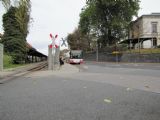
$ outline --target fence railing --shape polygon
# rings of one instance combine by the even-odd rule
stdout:
[[[112,52],[114,53],[103,52],[99,52],[98,55],[98,61],[115,62],[137,62],[152,63],[160,63],[160,53],[150,53],[146,54],[134,53],[130,53],[114,52],[116,53]],[[84,60],[89,61],[96,61],[96,52],[87,52],[89,53],[84,53]]]

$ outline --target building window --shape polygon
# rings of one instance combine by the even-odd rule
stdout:
[[[153,22],[151,23],[152,27],[152,33],[157,33],[157,22]]]
[[[157,39],[155,37],[153,40],[153,46],[157,46]]]

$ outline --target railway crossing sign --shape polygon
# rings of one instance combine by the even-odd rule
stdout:
[[[60,40],[56,39],[58,37],[57,33],[54,37],[50,32],[50,37],[52,41],[52,45],[51,43],[48,47],[49,48],[48,63],[48,69],[50,70],[54,70],[58,69],[59,64],[59,60],[60,48]]]
[[[50,36],[52,40],[52,44],[48,47],[52,48],[53,47],[58,48],[59,46],[59,40],[56,40],[57,36],[58,37],[57,33],[54,37],[50,32]]]
[[[62,42],[61,47],[64,45],[66,48],[67,46],[66,41],[67,40],[62,38]]]

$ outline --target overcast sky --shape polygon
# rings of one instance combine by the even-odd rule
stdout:
[[[58,34],[58,38],[61,39],[62,37],[64,38],[69,34],[67,33],[72,33],[74,29],[78,26],[79,16],[81,9],[85,4],[85,0],[47,0],[43,1],[37,0],[32,0],[32,8],[31,17],[32,17],[34,21],[32,23],[30,28],[30,32],[27,38],[27,41],[35,48],[39,51],[47,55],[48,53],[47,47],[51,42],[51,38],[50,40],[49,34],[52,33],[53,35]],[[160,7],[159,9],[160,1],[160,0],[141,0],[139,15],[140,16],[144,14],[149,14],[153,12],[160,12]],[[3,33],[2,22],[2,15],[3,15],[5,11],[0,2],[0,33]]]

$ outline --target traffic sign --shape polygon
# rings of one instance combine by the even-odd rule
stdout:
[[[62,38],[62,42],[64,43],[61,44],[61,48],[64,44],[65,47],[67,47],[66,40]]]

